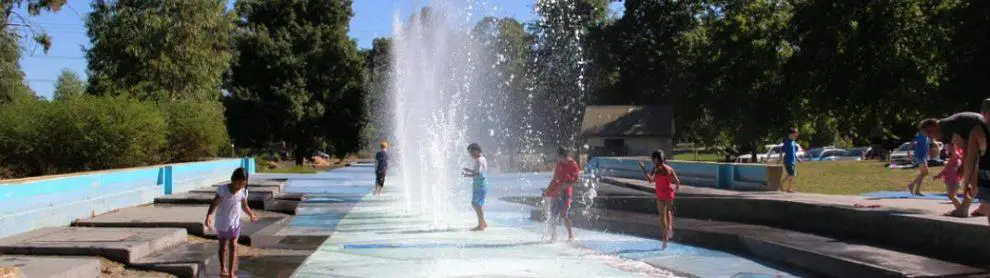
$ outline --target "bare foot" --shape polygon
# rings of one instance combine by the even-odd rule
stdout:
[[[791,189],[787,189],[786,192],[790,193],[794,193],[795,192]]]
[[[662,246],[661,250],[665,250],[668,246],[668,242],[666,241],[664,241]]]
[[[472,229],[470,230],[472,231],[484,231],[487,227],[487,225],[480,225],[476,227]]]
[[[229,271],[225,268],[221,268],[220,272],[220,276],[223,277],[229,277]]]
[[[572,236],[568,238],[569,243],[570,242],[574,242],[575,241],[575,237]]]

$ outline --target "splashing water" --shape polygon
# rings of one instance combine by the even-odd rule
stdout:
[[[460,182],[459,169],[466,164],[466,131],[471,120],[466,112],[465,99],[472,97],[471,73],[477,69],[472,64],[473,51],[469,34],[460,31],[455,18],[460,17],[470,18],[470,14],[451,14],[456,10],[447,3],[440,3],[424,9],[410,18],[408,25],[403,26],[397,15],[394,22],[393,63],[391,94],[395,118],[393,124],[393,141],[395,142],[399,174],[405,193],[407,211],[432,217],[432,228],[444,228],[447,222],[445,218],[452,207],[451,196],[457,191],[455,187]]]
[[[553,159],[548,150],[555,149],[557,144],[573,144],[578,111],[583,111],[584,69],[578,31],[554,30],[553,34],[566,34],[562,48],[531,56],[524,68],[513,71],[510,57],[521,51],[530,51],[529,46],[515,51],[495,47],[492,37],[505,27],[497,19],[486,26],[476,15],[493,13],[496,9],[484,1],[437,1],[405,20],[396,13],[393,24],[392,61],[388,93],[392,117],[390,125],[393,154],[408,213],[420,214],[429,218],[432,228],[445,228],[453,209],[460,207],[456,197],[471,196],[469,182],[460,176],[460,169],[472,164],[465,147],[474,141],[481,144],[492,172],[500,171],[500,166],[519,167],[538,167]],[[559,21],[571,21],[566,11],[562,16],[537,19],[540,24],[548,26],[567,26],[548,24]],[[539,0],[534,7],[560,4],[567,1]],[[563,67],[533,67],[541,63],[557,63]],[[564,89],[545,90],[562,83],[571,85]],[[584,182],[579,186],[594,187]]]

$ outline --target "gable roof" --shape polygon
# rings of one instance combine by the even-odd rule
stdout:
[[[586,106],[581,131],[582,136],[674,136],[673,110],[668,106]]]

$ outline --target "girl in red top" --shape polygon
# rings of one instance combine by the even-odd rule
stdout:
[[[640,161],[641,168],[647,181],[651,182],[655,182],[656,189],[655,189],[657,200],[657,208],[661,218],[661,225],[663,229],[663,248],[666,248],[669,240],[673,233],[673,214],[672,207],[676,192],[680,186],[680,182],[673,168],[665,163],[664,153],[660,150],[656,150],[651,155],[652,161],[654,165],[651,171],[647,171],[645,165]],[[676,184],[676,187],[671,186]]]

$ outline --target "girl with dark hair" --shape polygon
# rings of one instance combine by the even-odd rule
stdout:
[[[675,196],[675,192],[679,190],[680,182],[673,168],[666,164],[664,153],[660,150],[656,150],[651,155],[653,166],[651,170],[647,171],[645,164],[640,162],[641,168],[647,181],[655,183],[656,188],[657,208],[661,218],[661,222],[663,238],[663,248],[667,247],[669,240],[673,233],[673,212],[672,207]]]

